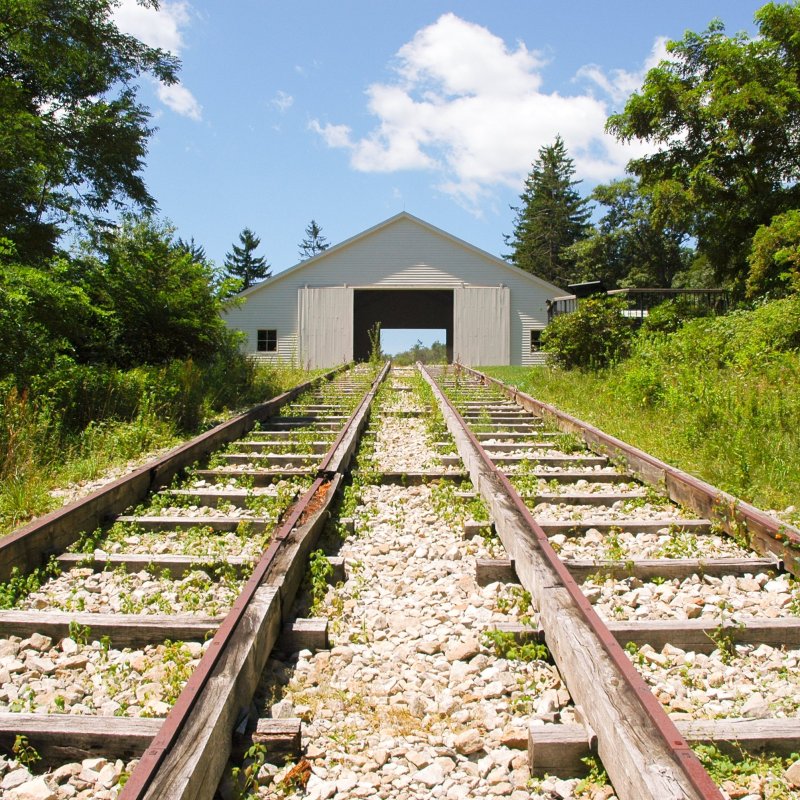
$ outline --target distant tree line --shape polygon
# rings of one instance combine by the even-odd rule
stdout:
[[[540,150],[526,181],[507,242],[510,262],[564,288],[569,283],[601,278],[608,287],[726,287],[739,298],[776,297],[800,290],[800,4],[770,2],[755,13],[758,36],[726,35],[722,21],[716,20],[702,33],[687,32],[681,40],[667,43],[668,58],[647,73],[641,91],[631,95],[622,112],[609,118],[606,128],[622,141],[643,140],[655,146],[655,152],[629,162],[627,178],[596,187],[588,197],[579,196],[573,163],[560,137]],[[595,203],[596,221],[589,221]]]

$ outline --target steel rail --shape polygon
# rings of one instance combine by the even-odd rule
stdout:
[[[450,399],[440,389],[438,395],[460,427],[487,470],[491,473],[530,531],[542,555],[567,591],[572,601],[624,680],[662,740],[665,747],[702,800],[722,800],[722,794],[673,722],[666,713],[623,649],[605,625],[551,545],[547,536],[505,474],[495,465]],[[436,381],[423,365],[418,365],[429,381],[436,387]],[[592,709],[586,709],[588,717]]]
[[[13,568],[25,571],[40,565],[52,554],[60,553],[73,542],[80,530],[92,530],[141,500],[151,491],[169,482],[176,473],[208,454],[212,450],[247,433],[258,422],[272,415],[303,392],[332,378],[347,367],[344,365],[303,383],[220,424],[92,493],[31,522],[0,540],[0,580],[8,580]]]
[[[389,367],[388,362],[375,379],[357,407],[348,419],[320,465],[317,476],[311,486],[293,506],[275,533],[242,591],[216,632],[210,644],[163,723],[158,733],[144,753],[122,790],[119,800],[143,800],[161,765],[180,737],[182,731],[246,612],[248,607],[290,535],[301,522],[319,494],[330,484],[332,475],[348,466],[342,458],[333,463],[333,456],[354,425],[358,425],[362,421],[379,385],[384,379]],[[335,468],[332,473],[330,468],[332,464]]]
[[[685,505],[723,526],[728,533],[740,533],[743,525],[748,535],[755,534],[762,547],[762,555],[768,552],[781,557],[783,568],[800,577],[800,530],[778,520],[756,507],[607,433],[592,425],[555,407],[470,367],[458,366],[488,385],[494,385],[520,406],[540,417],[550,417],[557,421],[557,426],[580,434],[589,448],[599,453],[623,456],[629,468],[648,484],[662,484],[672,500]]]

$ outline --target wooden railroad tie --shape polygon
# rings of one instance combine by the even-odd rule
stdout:
[[[284,624],[276,648],[283,653],[295,653],[305,649],[313,652],[329,649],[328,627],[329,623],[327,618],[315,618],[307,619],[299,618],[292,622]]]
[[[772,719],[742,719],[676,720],[677,728],[690,744],[713,744],[730,756],[741,756],[741,751],[756,753],[764,751],[786,756],[800,749],[800,718],[776,718]],[[555,724],[551,725],[531,725],[529,729],[529,764],[532,777],[540,777],[546,774],[567,778],[585,774],[588,768],[581,760],[596,751],[593,733],[581,724]]]
[[[785,618],[769,619],[755,618],[742,623],[731,622],[721,625],[717,619],[709,617],[704,619],[674,620],[605,621],[607,628],[622,647],[630,643],[640,646],[648,644],[659,653],[667,643],[688,652],[710,653],[717,648],[717,642],[721,637],[735,644],[757,646],[763,644],[777,648],[781,647],[794,648],[800,647],[800,618]],[[516,623],[498,623],[495,628],[515,635],[521,640],[530,639],[531,628]],[[544,636],[544,631],[539,631],[540,636]]]
[[[632,576],[646,581],[654,578],[675,579],[685,579],[697,574],[713,577],[721,577],[727,575],[739,576],[764,572],[775,572],[781,569],[781,563],[775,558],[713,558],[709,559],[646,559],[614,560],[564,559],[563,563],[577,581],[581,583],[591,576],[621,580]],[[511,559],[476,559],[476,581],[481,587],[493,582],[520,583]]]

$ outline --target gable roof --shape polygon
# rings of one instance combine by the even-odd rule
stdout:
[[[265,288],[271,287],[289,276],[310,268],[314,268],[331,256],[402,221],[410,222],[449,241],[450,243],[476,254],[497,266],[510,271],[525,280],[530,281],[556,295],[564,295],[564,290],[532,274],[520,269],[497,257],[407,212],[403,211],[315,255],[288,268],[265,280],[251,286],[241,292],[237,296],[246,297]]]

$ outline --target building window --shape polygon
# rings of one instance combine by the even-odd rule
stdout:
[[[257,352],[277,352],[277,331],[274,329],[259,329],[257,332]]]
[[[530,352],[538,352],[540,349],[540,342],[542,331],[541,329],[530,329]]]

